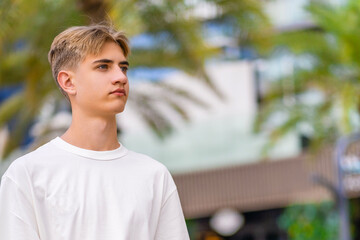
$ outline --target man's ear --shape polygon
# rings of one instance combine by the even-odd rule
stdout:
[[[69,71],[63,70],[59,72],[57,77],[59,85],[68,95],[74,95],[76,94],[76,90],[75,86],[73,82],[73,75],[71,71]]]

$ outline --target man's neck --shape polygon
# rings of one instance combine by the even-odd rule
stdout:
[[[69,129],[60,137],[65,141],[75,146],[86,149],[97,151],[103,151],[114,150],[120,146],[117,137],[117,129],[116,120],[115,116],[107,118],[96,117],[82,117],[77,115],[76,118],[73,114],[72,122]]]

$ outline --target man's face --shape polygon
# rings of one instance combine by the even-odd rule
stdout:
[[[115,42],[109,41],[103,45],[101,52],[97,55],[89,55],[81,62],[73,73],[73,82],[76,89],[76,93],[71,100],[73,111],[82,111],[87,114],[95,116],[110,116],[119,113],[123,111],[129,94],[129,85],[127,77],[127,72],[129,64],[124,56],[122,49]]]

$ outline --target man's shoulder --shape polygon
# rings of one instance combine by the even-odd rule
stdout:
[[[42,160],[49,157],[51,155],[55,153],[53,152],[51,144],[52,143],[48,142],[31,151],[19,157],[12,162],[8,168],[4,175],[9,176],[16,175],[20,173],[24,174],[27,170],[29,168],[33,165]]]
[[[129,150],[128,151],[128,157],[131,158],[131,161],[136,162],[142,166],[146,168],[156,169],[159,171],[167,172],[168,171],[165,165],[157,160],[145,154]]]
[[[26,163],[38,160],[42,158],[51,156],[52,155],[56,154],[55,151],[56,149],[50,140],[49,142],[44,143],[44,144],[39,146],[31,151],[16,159],[14,162],[22,162]]]
[[[137,166],[139,166],[139,171],[144,175],[146,175],[154,177],[154,179],[157,179],[156,184],[161,184],[161,185],[165,190],[166,188],[166,195],[167,195],[173,192],[176,188],[176,186],[171,175],[171,174],[165,165],[149,156],[141,153],[131,151],[130,150],[128,154],[131,159],[131,161],[135,161]]]

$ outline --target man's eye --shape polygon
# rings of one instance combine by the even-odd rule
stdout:
[[[102,65],[100,65],[96,68],[101,69],[108,69],[108,65],[104,64]]]
[[[128,69],[128,67],[124,66],[122,67],[120,67],[122,71],[126,73]]]

